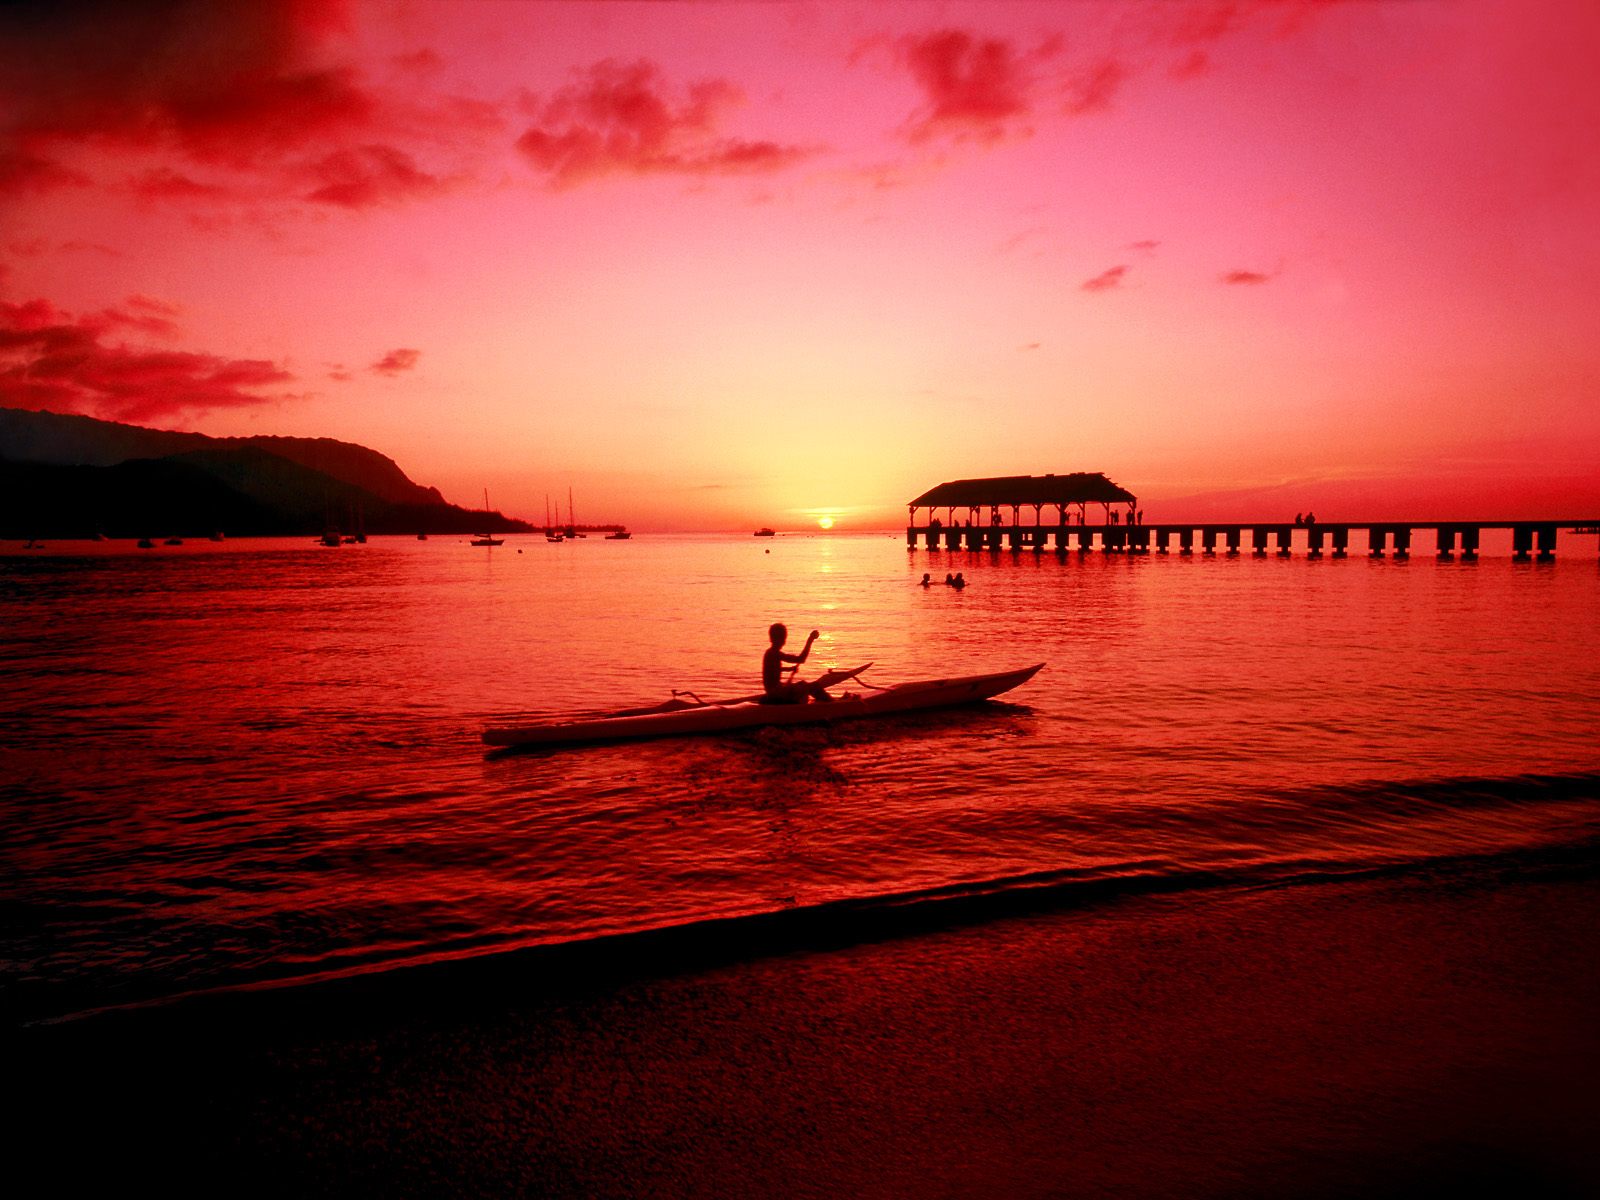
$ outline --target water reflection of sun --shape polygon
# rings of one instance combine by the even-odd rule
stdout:
[[[832,528],[834,524],[834,518],[828,515],[824,515],[818,518],[818,524],[821,529],[828,530]]]

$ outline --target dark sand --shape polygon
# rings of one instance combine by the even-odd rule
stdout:
[[[270,993],[14,1034],[10,1095],[24,1105],[7,1156],[13,1195],[73,1193],[92,1185],[126,1191],[364,1195],[1205,1197],[1507,1194],[1600,1195],[1600,882],[1583,876],[1476,877],[1454,873],[1267,890],[1191,892],[1002,917],[886,938],[654,974],[599,968],[552,987],[547,963]]]

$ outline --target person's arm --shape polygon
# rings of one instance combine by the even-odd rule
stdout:
[[[798,665],[806,661],[814,642],[819,637],[819,631],[814,629],[810,633],[807,638],[804,647],[799,655],[779,654],[783,660]]]

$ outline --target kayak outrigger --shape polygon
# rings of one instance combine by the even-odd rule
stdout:
[[[875,689],[869,694],[847,693],[830,701],[787,704],[763,703],[759,695],[720,701],[702,701],[690,693],[679,693],[660,705],[589,716],[561,718],[518,727],[490,727],[483,732],[483,742],[496,747],[563,746],[588,743],[716,733],[767,726],[825,723],[973,703],[1007,692],[1030,679],[1045,665],[1041,663],[1017,670],[965,677],[909,682]],[[825,688],[856,678],[872,664],[830,671],[815,681]]]

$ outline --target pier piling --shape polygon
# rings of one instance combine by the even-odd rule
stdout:
[[[1526,525],[1515,525],[1513,529],[1513,560],[1523,562],[1528,561],[1533,546],[1534,530],[1532,526]]]

